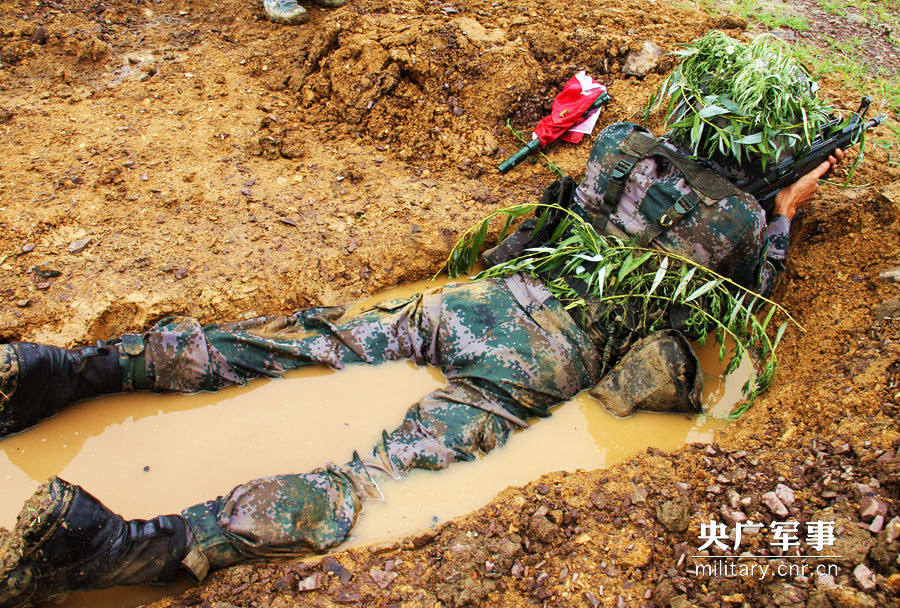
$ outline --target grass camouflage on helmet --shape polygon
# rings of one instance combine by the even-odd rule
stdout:
[[[787,44],[771,34],[761,34],[746,45],[718,31],[712,31],[674,53],[682,58],[648,103],[647,114],[666,103],[666,123],[670,138],[689,148],[695,156],[730,162],[750,171],[760,166],[763,170],[781,156],[811,144],[816,135],[828,122],[833,109],[828,102],[817,97],[817,84],[810,78],[808,70],[799,62]]]

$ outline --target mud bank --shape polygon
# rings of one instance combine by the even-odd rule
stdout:
[[[0,2],[0,244],[0,338],[42,340],[62,346],[144,329],[164,314],[189,314],[207,322],[343,301],[434,272],[461,230],[494,208],[534,199],[552,177],[541,166],[525,165],[502,177],[492,167],[518,147],[504,123],[527,130],[544,111],[561,83],[582,67],[609,83],[613,99],[600,123],[635,118],[662,75],[638,79],[620,74],[625,58],[649,39],[668,51],[715,25],[739,35],[742,22],[662,2],[507,3],[356,0],[336,11],[311,10],[312,22],[294,29],[266,23],[249,2],[153,2],[128,6],[74,0],[57,2]],[[587,606],[882,606],[896,604],[898,547],[891,518],[897,516],[900,383],[898,332],[896,285],[877,278],[898,261],[898,171],[883,149],[874,148],[848,190],[827,186],[793,233],[789,272],[777,296],[807,329],[786,334],[775,386],[712,447],[689,447],[668,455],[652,450],[614,469],[553,474],[508,491],[474,514],[400,541],[341,552],[319,560],[244,565],[212,575],[206,583],[154,606],[422,605]],[[768,526],[742,546],[755,554],[772,555],[771,521],[835,520],[840,559],[833,576],[703,577],[694,570],[702,523],[744,517]],[[563,171],[579,178],[589,149],[587,143],[550,152]],[[855,94],[830,90],[843,108],[856,108]],[[762,497],[782,485],[780,505]]]

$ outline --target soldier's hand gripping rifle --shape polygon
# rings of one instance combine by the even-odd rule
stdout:
[[[857,111],[846,122],[839,117],[834,119],[814,140],[809,148],[796,157],[792,156],[781,161],[776,168],[764,176],[741,188],[755,197],[768,216],[773,212],[776,194],[782,189],[790,185],[827,160],[837,148],[845,149],[859,142],[864,131],[880,124],[886,119],[886,114],[881,114],[870,120],[864,121],[865,115],[872,101],[870,97],[864,97]]]

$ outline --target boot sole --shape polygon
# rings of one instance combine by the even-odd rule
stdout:
[[[32,575],[30,562],[33,555],[64,521],[64,516],[70,505],[74,494],[72,487],[66,482],[57,478],[52,478],[42,484],[25,503],[17,518],[16,524],[11,532],[0,528],[0,608],[9,608],[27,605],[36,590],[36,585]]]

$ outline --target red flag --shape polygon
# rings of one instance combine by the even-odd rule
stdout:
[[[539,122],[534,131],[543,147],[559,138],[572,127],[580,123],[585,119],[584,114],[601,93],[606,92],[606,87],[581,73],[582,78],[587,80],[580,80],[577,76],[573,77],[567,82],[562,91],[554,100],[550,116],[545,117]],[[565,140],[575,143],[581,140],[582,135],[573,133],[571,138],[567,136]],[[589,85],[598,85],[587,93],[583,93],[583,81]]]

